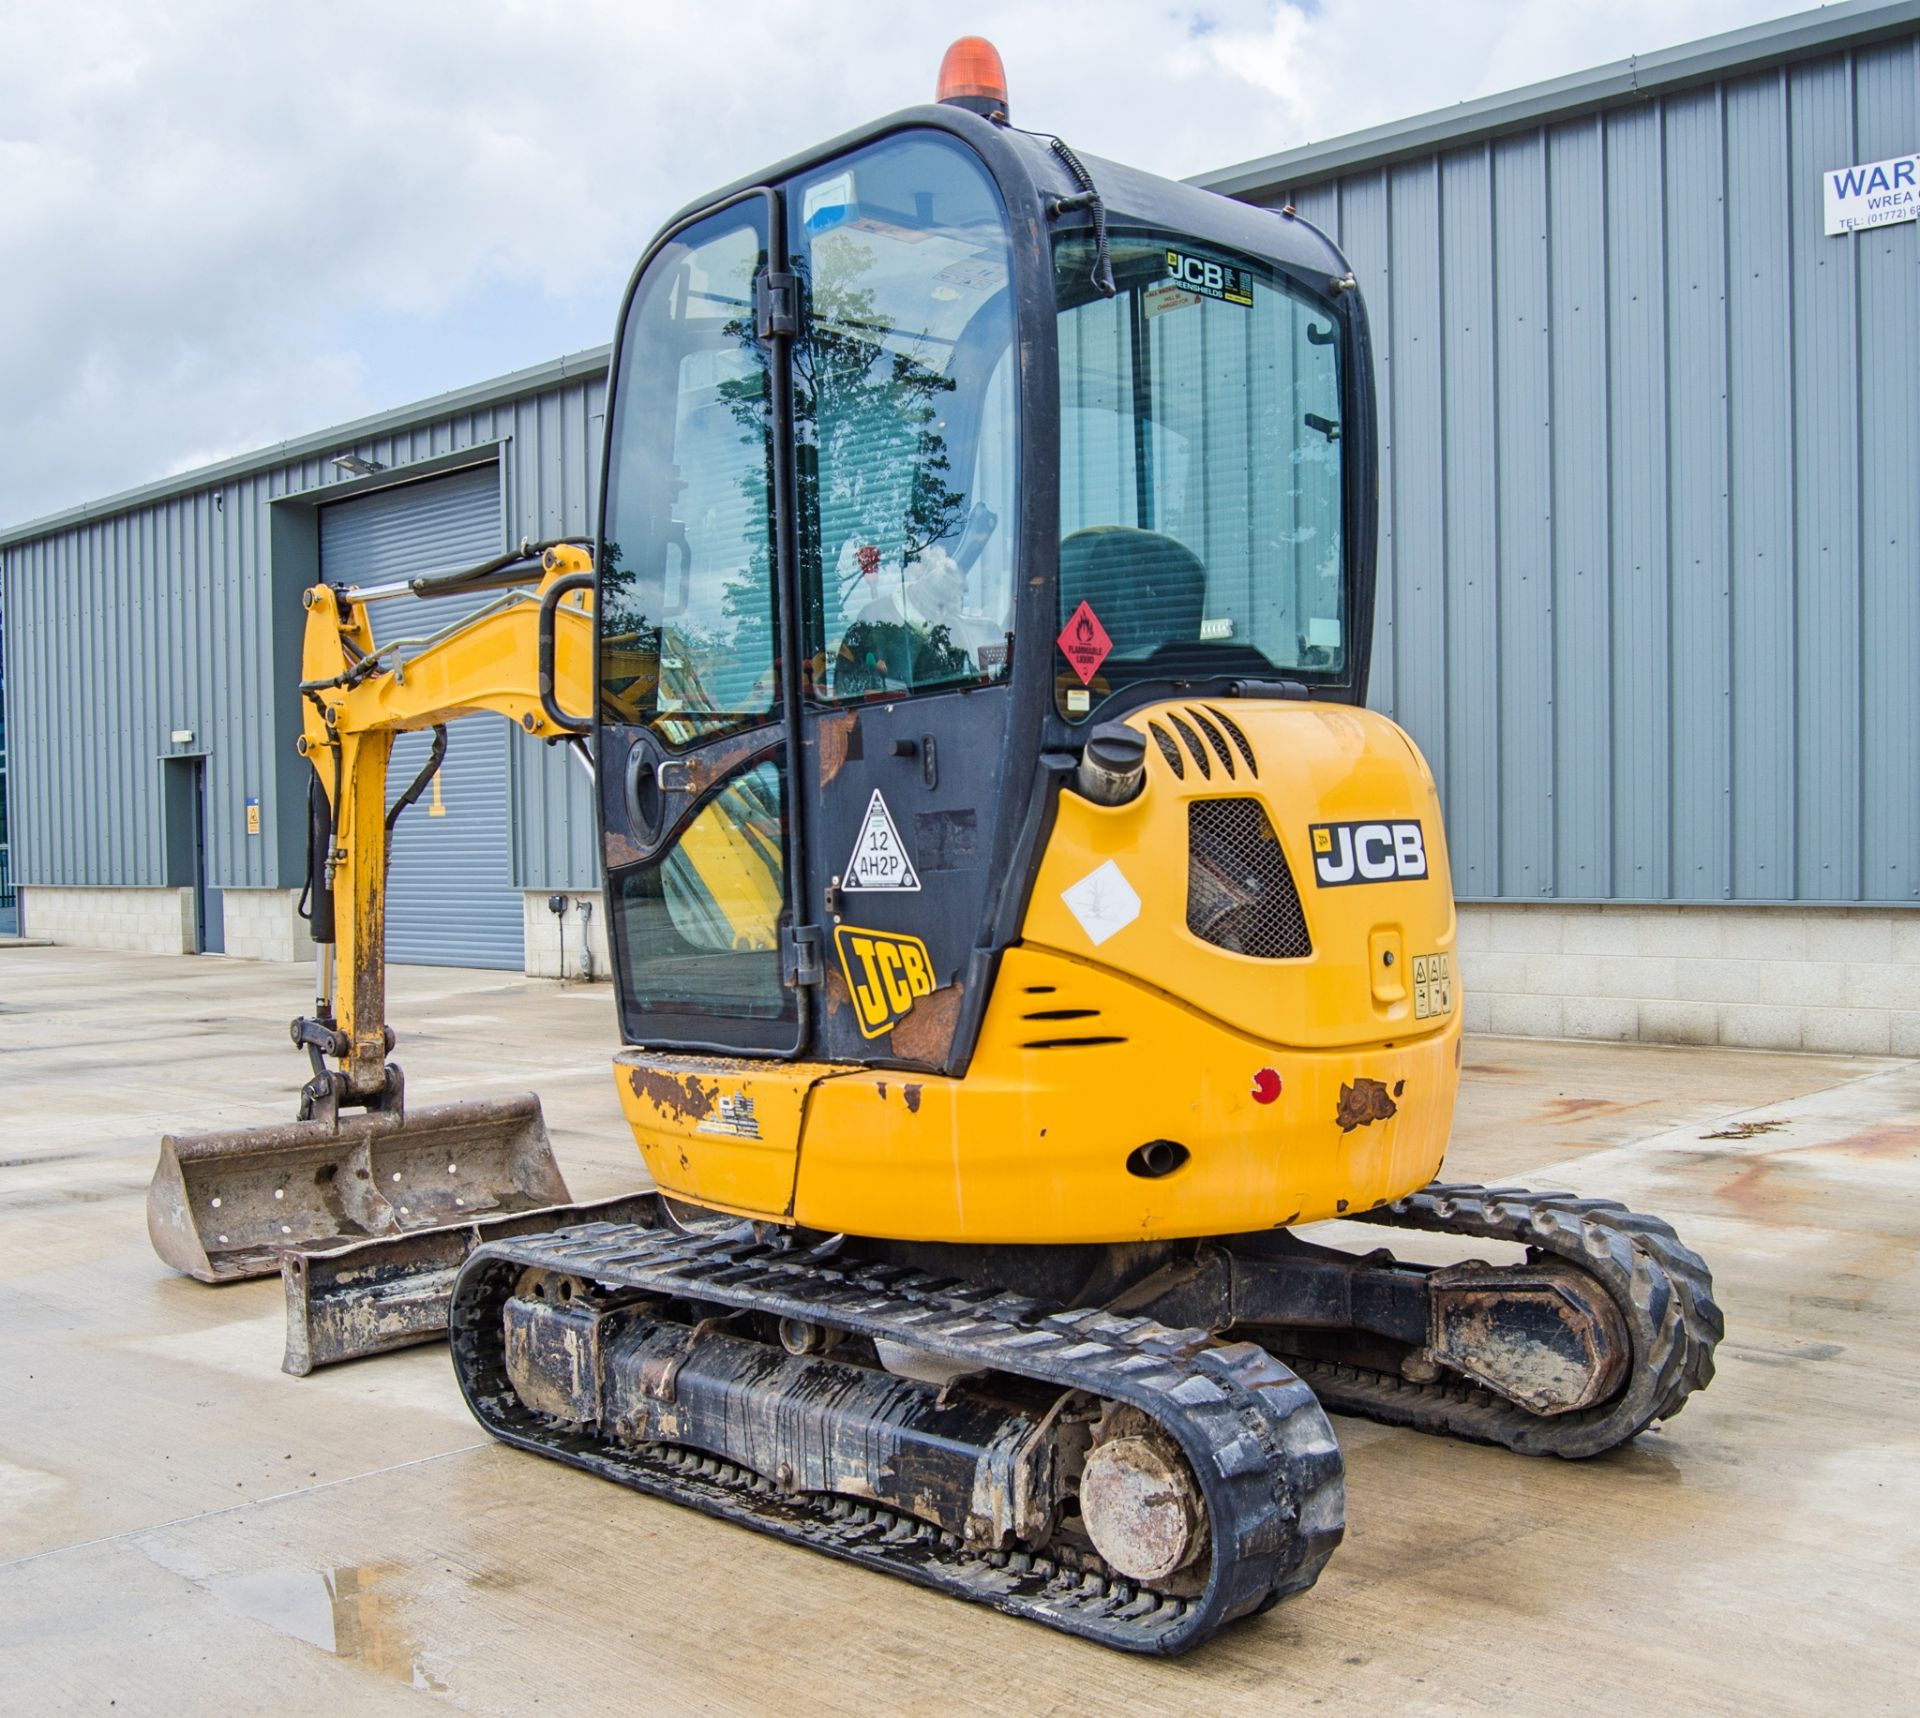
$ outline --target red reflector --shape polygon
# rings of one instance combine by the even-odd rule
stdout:
[[[939,71],[936,98],[940,103],[958,103],[983,111],[979,104],[1005,111],[1008,105],[1006,77],[998,51],[984,37],[966,36],[956,40],[946,51]]]

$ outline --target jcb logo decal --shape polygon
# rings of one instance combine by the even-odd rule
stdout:
[[[835,929],[835,942],[862,1035],[870,1040],[887,1031],[908,1013],[916,999],[931,994],[935,987],[930,958],[925,943],[916,937],[839,925]]]
[[[1422,828],[1418,821],[1350,822],[1310,825],[1310,835],[1316,881],[1322,887],[1426,878],[1428,871]]]
[[[1188,291],[1248,308],[1253,303],[1252,276],[1249,270],[1169,249],[1165,253],[1168,277]]]

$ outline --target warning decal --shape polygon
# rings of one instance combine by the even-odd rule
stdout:
[[[843,891],[916,892],[922,886],[880,790],[874,790],[840,883]]]
[[[1083,599],[1056,641],[1083,685],[1090,684],[1094,676],[1111,651],[1112,641],[1088,602]]]

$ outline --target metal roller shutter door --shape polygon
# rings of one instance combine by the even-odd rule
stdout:
[[[522,970],[524,964],[523,899],[509,878],[508,730],[498,718],[482,716],[450,724],[448,752],[437,781],[396,824],[389,874],[386,951],[391,962]],[[498,468],[489,464],[323,507],[320,513],[321,569],[328,582],[369,584],[477,562],[500,552],[502,539]],[[488,599],[466,596],[423,601],[404,597],[373,606],[377,640],[429,633]],[[412,780],[429,756],[430,734],[404,734],[396,740],[387,781],[390,806]]]

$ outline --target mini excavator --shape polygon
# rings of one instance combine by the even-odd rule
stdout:
[[[1459,1080],[1462,1026],[1450,874],[1434,777],[1404,731],[1365,707],[1374,610],[1378,463],[1368,323],[1348,262],[1309,222],[1100,161],[1011,123],[998,55],[973,37],[948,51],[938,96],[691,205],[651,244],[626,293],[611,367],[598,533],[392,588],[308,592],[303,753],[312,763],[318,1009],[293,1030],[313,1066],[300,1120],[278,1129],[166,1140],[149,1210],[162,1256],[207,1278],[274,1269],[327,1310],[289,1351],[290,1370],[446,1331],[464,1398],[496,1438],[650,1494],[1118,1648],[1170,1655],[1313,1584],[1344,1530],[1343,1466],[1329,1411],[1562,1458],[1613,1450],[1707,1384],[1722,1323],[1706,1268],[1665,1223],[1602,1199],[1438,1183]],[[389,806],[392,735],[485,710],[584,754],[594,774],[622,1040],[614,1080],[655,1190],[600,1208],[569,1205],[533,1098],[405,1109],[382,994],[385,841],[437,761]],[[464,590],[489,593],[475,614],[401,648],[374,642],[372,605]],[[1441,1266],[1331,1241],[1331,1219],[1473,1255]]]

